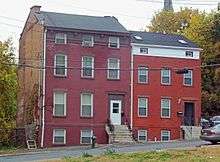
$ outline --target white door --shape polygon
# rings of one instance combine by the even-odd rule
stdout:
[[[110,103],[110,115],[111,121],[113,125],[121,125],[121,101],[119,100],[111,100]]]

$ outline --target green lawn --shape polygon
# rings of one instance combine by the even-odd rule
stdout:
[[[8,154],[13,153],[18,151],[18,148],[11,146],[0,146],[0,155],[3,154]]]
[[[217,148],[202,148],[187,150],[179,150],[161,151],[145,152],[141,152],[124,154],[120,154],[116,152],[109,150],[106,151],[104,155],[100,156],[94,156],[90,155],[85,152],[82,157],[78,158],[76,158],[66,157],[60,160],[55,160],[43,161],[46,162],[149,162],[200,162],[220,162],[220,146]]]

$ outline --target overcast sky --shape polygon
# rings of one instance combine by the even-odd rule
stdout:
[[[163,8],[163,0],[101,0],[1,0],[0,11],[0,40],[4,40],[10,37],[12,37],[16,47],[18,47],[18,41],[22,28],[30,10],[30,7],[34,5],[38,5],[42,6],[41,10],[68,13],[87,15],[102,16],[108,15],[117,17],[122,24],[129,30],[141,30],[145,29],[147,24],[149,24],[152,17],[155,12],[157,12]],[[180,7],[188,7],[197,8],[203,11],[207,11],[216,10],[218,1],[220,2],[220,0],[177,0],[173,0],[173,5],[175,10],[179,10]]]

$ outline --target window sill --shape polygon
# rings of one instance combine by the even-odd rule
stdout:
[[[67,78],[67,75],[54,75],[55,78]]]
[[[51,145],[56,146],[66,146],[66,143],[61,144],[57,143],[54,143]]]
[[[146,82],[138,82],[138,84],[148,85],[150,83]]]
[[[53,118],[66,118],[66,116],[57,116],[53,115]]]
[[[92,119],[94,117],[92,116],[80,116],[81,119]]]
[[[107,80],[112,81],[120,81],[120,77],[119,79],[115,79],[107,78]]]
[[[187,87],[191,88],[195,86],[191,85],[187,85],[183,84],[183,87]]]
[[[81,79],[87,79],[94,80],[96,78],[92,77],[81,76]]]
[[[115,50],[120,50],[120,47],[112,47],[108,46],[108,48]]]
[[[161,86],[172,86],[172,84],[169,84],[161,83]]]
[[[171,119],[171,117],[162,117],[161,115],[161,119]]]
[[[149,116],[140,116],[138,115],[139,118],[147,118]]]

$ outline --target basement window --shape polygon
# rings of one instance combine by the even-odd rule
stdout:
[[[66,144],[66,130],[64,129],[54,129],[53,132],[53,144]]]
[[[147,130],[138,130],[138,140],[139,142],[143,142],[147,141]]]
[[[161,133],[161,141],[169,141],[170,139],[170,131],[166,130],[162,130]]]
[[[87,130],[81,130],[81,137],[80,142],[81,140],[81,144],[91,144],[92,143],[92,139],[93,131],[89,129]]]

